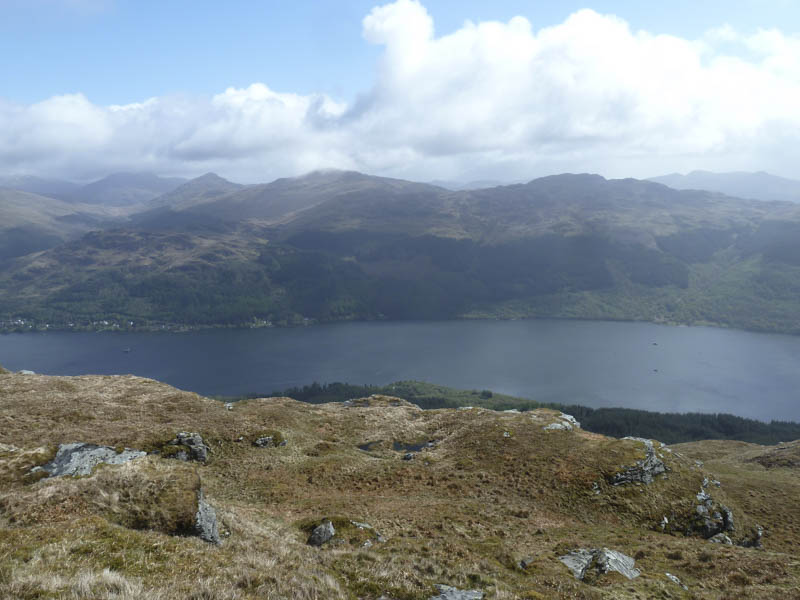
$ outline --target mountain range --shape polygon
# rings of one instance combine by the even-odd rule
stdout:
[[[719,192],[730,196],[768,201],[783,201],[800,202],[800,181],[779,177],[763,172],[739,172],[717,173],[705,171],[694,171],[684,175],[678,173],[651,178],[650,180],[681,190],[688,189],[695,189]]]
[[[432,185],[343,171],[319,171],[266,184],[241,186],[210,173],[181,184],[136,205],[108,207],[117,211],[115,222],[100,223],[92,231],[50,240],[50,248],[17,249],[0,268],[0,319],[23,318],[57,327],[66,323],[135,322],[141,326],[169,323],[198,326],[263,322],[283,323],[353,319],[402,319],[476,317],[547,317],[630,319],[680,323],[704,323],[771,331],[800,332],[800,204],[740,199],[702,190],[677,190],[655,182],[630,179],[608,180],[596,175],[568,174],[539,178],[524,184],[455,191]]]

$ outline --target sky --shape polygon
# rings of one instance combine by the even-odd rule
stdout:
[[[610,177],[644,177],[698,169],[764,171],[795,178],[800,149],[800,2],[793,0],[552,1],[402,0],[384,3],[359,0],[229,1],[190,0],[0,0],[0,175],[27,174],[87,181],[115,171],[153,171],[166,175],[195,176],[210,171],[241,182],[267,181],[323,168],[353,169],[372,174],[419,180],[524,180],[559,172],[595,172]]]

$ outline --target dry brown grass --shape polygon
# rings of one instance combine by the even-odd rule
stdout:
[[[797,557],[797,483],[787,467],[767,468],[750,460],[760,447],[700,443],[662,452],[671,472],[650,486],[610,487],[609,476],[643,456],[643,444],[586,433],[542,430],[556,415],[551,411],[517,414],[480,409],[424,411],[397,399],[376,396],[358,403],[311,406],[283,398],[245,401],[228,411],[222,404],[145,379],[130,377],[59,377],[0,375],[0,598],[234,598],[375,599],[383,595],[400,600],[430,598],[435,582],[484,590],[489,598],[615,598],[690,597],[663,575],[667,571],[681,577],[696,598],[792,596],[800,583],[800,562]],[[208,465],[194,465],[152,456],[120,466],[99,467],[91,477],[33,481],[24,474],[51,457],[57,443],[80,441],[147,449],[159,447],[181,430],[200,431],[213,450]],[[717,546],[700,539],[660,533],[656,526],[663,516],[693,511],[693,499],[704,476],[724,482],[711,495],[734,510],[738,534],[758,522],[768,530],[764,550]],[[576,582],[557,557],[573,548],[609,546],[635,557],[644,574],[633,582],[605,576],[592,585]],[[195,510],[198,485],[217,510],[224,541],[220,548],[194,538],[175,536]],[[333,518],[339,534],[321,549],[306,545],[309,528],[324,518]],[[275,448],[254,448],[252,438],[266,431],[282,434],[288,445]],[[429,440],[437,443],[405,462],[392,443],[418,443]],[[387,541],[362,547],[374,534],[351,526],[350,520],[370,523]],[[520,558],[533,559],[525,571],[517,567]],[[705,466],[695,466],[694,455],[704,455]],[[357,447],[372,442],[369,452]]]

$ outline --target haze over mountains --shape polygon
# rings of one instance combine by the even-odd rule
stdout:
[[[739,199],[701,190],[679,191],[651,181],[568,174],[539,178],[528,183],[457,192],[433,185],[343,171],[318,171],[265,184],[243,186],[210,174],[182,183],[149,176],[110,177],[87,187],[91,198],[108,204],[76,204],[15,191],[2,206],[15,217],[13,235],[6,235],[0,278],[0,319],[23,318],[56,326],[105,320],[202,325],[241,324],[259,319],[279,323],[312,320],[547,316],[707,323],[774,331],[800,332],[800,204]],[[25,227],[36,227],[37,236],[27,235]],[[155,198],[157,187],[169,190]]]
[[[764,172],[739,172],[717,173],[706,171],[694,171],[685,175],[676,173],[649,179],[676,189],[699,189],[719,192],[731,196],[768,201],[783,201],[800,202],[800,181],[780,177]]]

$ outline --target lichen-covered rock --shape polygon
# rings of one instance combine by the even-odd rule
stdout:
[[[46,472],[50,477],[67,476],[81,476],[90,475],[93,469],[101,463],[110,464],[121,464],[146,455],[144,451],[125,449],[120,452],[111,447],[85,443],[60,444],[54,459],[44,465],[32,468],[31,473]]]
[[[611,572],[617,572],[629,579],[634,579],[640,575],[640,571],[635,568],[635,560],[631,557],[617,551],[606,548],[596,549],[589,549],[581,548],[559,557],[560,561],[571,570],[576,579],[583,580],[591,568],[599,574],[603,574]]]
[[[428,600],[482,600],[484,597],[484,592],[477,590],[460,590],[457,588],[450,586],[441,584],[437,584],[435,587],[439,593],[435,596],[432,597]]]
[[[614,486],[635,483],[651,484],[656,476],[665,473],[666,467],[663,462],[657,455],[652,440],[642,438],[626,437],[625,439],[642,442],[645,447],[645,458],[636,462],[636,464],[629,467],[613,476],[610,482]]]
[[[195,517],[194,532],[198,537],[207,542],[217,545],[221,543],[218,528],[217,518],[215,509],[205,500],[202,490],[198,492],[198,508]]]
[[[332,522],[326,518],[321,524],[314,528],[308,540],[308,545],[320,546],[327,542],[335,536],[335,529]]]
[[[181,432],[176,435],[176,438],[167,443],[162,453],[163,457],[187,461],[207,462],[208,456],[210,449],[204,442],[200,434],[193,432]]]

